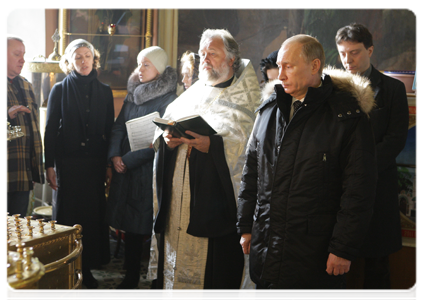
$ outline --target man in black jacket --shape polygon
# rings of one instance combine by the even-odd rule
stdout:
[[[335,40],[343,65],[348,72],[361,75],[368,78],[374,91],[376,106],[370,114],[376,145],[378,177],[376,196],[373,215],[370,227],[360,253],[360,257],[364,258],[364,288],[375,289],[390,288],[389,255],[401,249],[402,245],[400,218],[398,199],[397,175],[396,158],[405,145],[407,136],[409,112],[405,88],[403,83],[379,72],[370,62],[374,48],[371,34],[364,25],[354,23],[338,30]]]
[[[259,288],[295,289],[324,289],[345,287],[345,275],[349,270],[351,262],[357,255],[371,219],[376,180],[375,146],[368,115],[374,104],[373,93],[367,80],[340,70],[323,70],[325,58],[322,45],[314,38],[306,35],[297,35],[286,40],[279,51],[277,62],[279,69],[279,79],[282,83],[275,86],[276,92],[260,106],[253,130],[247,147],[246,158],[238,200],[238,218],[237,227],[244,253],[250,253],[250,276]]]

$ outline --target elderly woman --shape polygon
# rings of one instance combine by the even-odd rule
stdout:
[[[181,60],[181,69],[182,81],[184,85],[184,89],[186,90],[193,84],[198,80],[198,74],[200,59],[199,55],[196,53],[188,51],[187,51],[182,55]]]
[[[47,181],[54,191],[53,202],[53,219],[62,224],[71,226],[79,223],[83,228],[83,248],[82,261],[83,283],[88,288],[96,288],[98,284],[97,280],[92,276],[91,269],[99,267],[110,260],[108,233],[108,228],[105,219],[106,202],[105,195],[105,183],[111,179],[111,170],[107,164],[107,148],[114,119],[114,109],[112,92],[109,86],[102,83],[97,79],[97,70],[99,66],[99,53],[90,43],[82,39],[78,39],[73,41],[68,45],[60,62],[60,67],[67,75],[64,80],[53,87],[49,96],[45,134],[45,165],[47,173]]]
[[[157,111],[162,116],[168,104],[176,98],[177,75],[176,70],[167,65],[168,57],[162,48],[154,46],[142,50],[137,56],[138,66],[130,76],[128,80],[127,91],[128,93],[120,113],[113,127],[108,156],[113,164],[113,178],[110,189],[107,210],[107,220],[112,227],[125,232],[125,251],[126,273],[124,280],[117,288],[122,289],[136,288],[140,278],[140,266],[143,241],[149,239],[152,232],[153,216],[153,193],[152,189],[154,150],[150,148],[135,151],[131,151],[128,139],[128,134],[125,123],[130,120],[144,116]]]

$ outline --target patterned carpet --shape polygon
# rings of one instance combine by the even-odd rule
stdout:
[[[124,254],[125,244],[123,240],[121,242],[119,246],[118,245],[117,237],[115,233],[111,231],[110,239],[111,261],[106,265],[102,266],[102,269],[96,269],[92,270],[92,274],[98,281],[99,285],[98,289],[115,289],[122,281],[125,275],[124,264]],[[139,284],[137,289],[151,289],[151,281],[146,279],[147,270],[148,270],[149,251],[150,243],[145,243],[144,245],[142,261],[141,262],[141,276]],[[87,287],[82,286],[83,290]],[[118,251],[116,252],[117,247],[118,247]]]

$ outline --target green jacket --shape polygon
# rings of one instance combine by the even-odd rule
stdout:
[[[31,112],[31,118],[32,132],[30,124],[25,124],[25,119],[23,114],[19,114],[15,119],[10,119],[8,114],[8,121],[13,126],[20,126],[25,136],[12,140],[7,143],[8,153],[8,192],[19,191],[28,191],[33,189],[33,181],[41,183],[44,183],[43,153],[42,142],[40,134],[40,129],[38,109],[38,105],[35,101],[35,97],[32,86],[25,78],[18,76],[19,86],[27,103],[19,103],[16,95],[18,92],[17,88],[7,78],[7,112],[13,105],[27,105]],[[31,143],[31,134],[33,137],[33,143]]]

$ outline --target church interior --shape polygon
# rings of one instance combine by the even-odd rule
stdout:
[[[41,135],[43,139],[50,90],[66,76],[59,66],[60,58],[69,43],[76,39],[87,39],[101,54],[101,67],[98,72],[98,79],[112,88],[114,103],[114,118],[118,117],[127,93],[127,78],[137,66],[137,55],[142,49],[152,46],[161,46],[169,56],[168,64],[178,71],[178,94],[183,92],[180,58],[185,51],[198,52],[200,35],[207,28],[226,28],[240,45],[241,56],[250,60],[255,69],[259,83],[263,81],[260,65],[260,61],[279,48],[284,40],[295,34],[306,34],[316,37],[323,46],[326,56],[326,65],[342,68],[334,38],[338,28],[354,22],[365,24],[373,34],[374,48],[372,63],[378,70],[401,81],[406,85],[409,110],[409,129],[406,147],[397,158],[398,174],[398,198],[400,210],[403,248],[390,256],[391,283],[393,291],[414,289],[416,282],[416,90],[415,86],[416,56],[416,16],[412,11],[404,9],[260,9],[26,9],[22,8],[11,11],[7,18],[7,33],[16,35],[24,39],[26,48],[25,63],[21,74],[32,84],[39,109]],[[81,274],[76,271],[80,268],[84,248],[80,240],[85,231],[77,225],[70,227],[52,221],[52,189],[46,184],[36,184],[30,195],[27,216],[8,215],[8,259],[7,280],[10,294],[19,295],[20,290],[33,289],[85,289],[81,282]],[[92,272],[99,282],[99,289],[114,289],[123,276],[125,266],[122,252],[125,247],[125,233],[110,227],[109,232],[111,263]],[[151,289],[151,281],[146,279],[150,244],[146,244],[142,262],[142,276],[137,289]],[[360,272],[349,274],[347,289],[360,290]],[[33,272],[25,271],[25,266],[30,266]],[[38,27],[37,34],[28,29]]]

